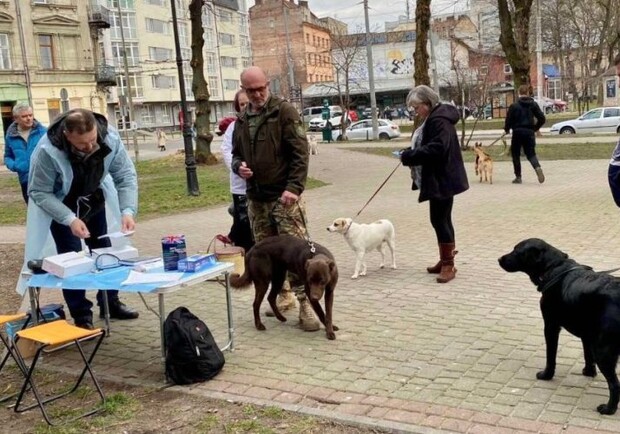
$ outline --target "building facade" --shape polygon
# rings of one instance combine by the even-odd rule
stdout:
[[[181,128],[180,87],[170,0],[91,0],[97,7],[106,9],[109,16],[110,27],[99,31],[96,43],[101,65],[111,65],[115,71],[116,85],[107,89],[107,113],[109,120],[114,118],[119,129],[130,128],[130,104],[133,105],[133,126],[137,128],[150,129],[158,127]],[[210,0],[204,4],[202,11],[204,71],[213,108],[211,114],[212,121],[231,114],[234,95],[239,88],[239,75],[244,66],[250,64],[250,53],[245,0]],[[191,25],[188,6],[191,0],[175,0],[178,36],[182,60],[183,80],[191,123],[193,119],[194,97],[192,90],[191,47]],[[125,71],[125,56],[128,65]]]
[[[89,2],[77,0],[20,0],[12,1],[2,0],[0,4],[0,107],[4,132],[12,120],[12,107],[18,102],[30,102],[37,120],[47,125],[61,113],[72,108],[82,107],[105,113],[105,99],[101,88],[97,86],[94,54],[91,45],[91,32],[89,26]]]
[[[307,1],[281,0],[256,0],[254,6],[249,9],[250,31],[253,55],[253,64],[264,69],[269,78],[272,92],[290,98],[293,85],[303,90],[314,83],[332,81],[334,77],[331,52],[332,48],[332,34],[336,32],[346,34],[347,25],[332,18],[319,18],[310,11]]]

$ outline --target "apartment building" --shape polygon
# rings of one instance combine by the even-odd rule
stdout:
[[[174,38],[174,29],[170,0],[91,0],[100,8],[108,8],[110,28],[100,32],[97,42],[99,57],[103,65],[111,65],[115,71],[117,86],[109,88],[107,95],[107,110],[109,119],[115,119],[119,129],[130,128],[129,103],[133,104],[134,117],[133,122],[136,128],[179,127],[181,121],[179,77]],[[235,93],[239,88],[239,75],[244,66],[250,64],[249,42],[245,0],[208,0],[203,7],[202,18],[205,44],[203,49],[205,77],[209,86],[210,100],[213,104],[212,121],[232,112],[232,103]],[[177,24],[184,76],[183,84],[186,93],[191,120],[194,116],[194,96],[192,92],[191,45],[191,25],[188,7],[191,0],[175,0]],[[125,72],[124,60],[127,56],[127,71]]]
[[[332,33],[347,34],[347,25],[332,18],[319,18],[310,11],[307,1],[281,0],[255,0],[255,5],[249,9],[250,29],[254,64],[263,68],[270,79],[272,91],[289,98],[291,86],[300,86],[304,89],[315,83],[334,81],[334,74],[332,60]]]
[[[4,133],[12,120],[12,107],[18,102],[30,102],[34,110],[35,117],[47,126],[57,116],[68,109],[82,107],[98,111],[105,111],[104,89],[96,83],[102,77],[96,76],[89,24],[88,2],[79,0],[0,0],[0,108]]]

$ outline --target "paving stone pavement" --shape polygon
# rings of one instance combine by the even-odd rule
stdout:
[[[544,366],[544,338],[537,291],[525,274],[509,274],[500,269],[496,259],[526,237],[541,237],[570,254],[575,259],[602,271],[618,266],[619,226],[614,220],[618,214],[606,182],[607,160],[542,162],[547,180],[542,186],[525,160],[523,185],[511,185],[512,169],[510,163],[495,163],[494,185],[477,183],[470,163],[467,167],[472,188],[455,199],[454,218],[458,251],[456,280],[444,285],[435,283],[435,276],[427,274],[424,267],[435,263],[438,256],[434,234],[428,220],[428,205],[417,203],[417,194],[410,190],[409,170],[401,167],[357,220],[363,223],[386,217],[396,225],[398,269],[378,269],[378,252],[368,254],[368,275],[352,281],[354,256],[340,235],[328,233],[325,229],[335,217],[353,216],[397,164],[396,159],[355,152],[336,145],[321,145],[319,155],[311,157],[311,176],[331,184],[306,193],[311,238],[329,248],[336,257],[341,277],[335,294],[334,321],[340,328],[335,341],[327,341],[323,330],[312,334],[299,330],[295,313],[289,313],[287,323],[265,318],[266,331],[258,332],[252,324],[252,290],[233,292],[236,350],[226,353],[226,367],[213,381],[178,390],[207,396],[279,406],[292,410],[407,432],[508,433],[527,432],[560,433],[620,432],[620,415],[600,416],[595,407],[607,399],[607,386],[601,375],[593,379],[581,376],[583,359],[580,341],[567,333],[562,333],[555,379],[549,382],[535,380],[535,373]],[[138,321],[112,322],[112,335],[104,341],[94,365],[99,375],[119,381],[150,386],[162,385],[163,377],[159,349],[158,320],[135,295],[123,299],[142,312]],[[226,233],[232,221],[223,207],[140,222],[134,240],[142,254],[159,254],[159,236],[171,233],[185,233],[189,251],[205,250],[215,233]],[[224,291],[217,283],[207,283],[176,292],[166,299],[168,311],[183,304],[207,322],[219,343],[226,339]],[[58,299],[58,292],[42,291],[44,301]],[[18,228],[0,228],[1,235],[19,232]],[[155,308],[157,298],[146,294],[145,300]]]

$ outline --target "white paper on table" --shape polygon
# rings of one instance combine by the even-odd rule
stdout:
[[[125,237],[133,235],[136,231],[130,231],[124,232],[118,231],[99,236],[98,239],[108,238],[112,239],[116,239]]]
[[[121,283],[121,285],[141,284],[158,283],[170,283],[178,281],[181,279],[184,273],[180,273],[178,272],[174,273],[170,272],[164,273],[148,273],[138,272],[131,270],[126,280]]]

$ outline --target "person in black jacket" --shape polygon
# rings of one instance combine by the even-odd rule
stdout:
[[[519,99],[509,107],[505,123],[504,130],[507,135],[512,128],[511,149],[515,178],[511,183],[518,184],[522,184],[520,155],[522,147],[527,158],[536,172],[539,183],[543,183],[546,180],[535,152],[536,141],[535,140],[535,133],[542,127],[546,120],[545,116],[537,103],[531,96],[531,86],[522,84],[519,88]]]
[[[454,266],[455,244],[455,233],[451,217],[454,200],[454,196],[467,190],[469,186],[455,126],[460,117],[457,109],[453,105],[440,103],[438,94],[428,86],[420,85],[412,89],[407,98],[407,104],[424,122],[413,134],[410,148],[403,150],[400,157],[403,165],[411,167],[413,183],[412,190],[420,190],[418,202],[429,201],[431,223],[436,233],[439,248],[440,260],[436,265],[427,268],[427,273],[438,274],[437,282],[446,283],[453,279],[457,270]]]

